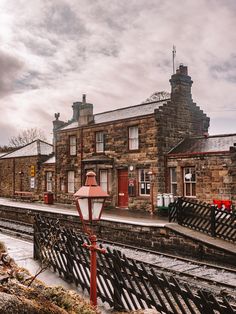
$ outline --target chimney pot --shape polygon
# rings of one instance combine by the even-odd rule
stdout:
[[[86,94],[83,94],[82,99],[83,104],[87,103],[86,102]]]

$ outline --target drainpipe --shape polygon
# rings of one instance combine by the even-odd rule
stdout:
[[[165,181],[164,179],[165,185],[165,192],[168,192],[168,172],[167,163],[168,157],[165,153],[164,158],[164,169]]]
[[[13,189],[13,197],[15,193],[15,158],[13,158],[13,183],[12,187]]]

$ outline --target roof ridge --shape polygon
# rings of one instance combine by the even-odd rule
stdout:
[[[147,102],[148,103],[143,103],[131,106],[124,107],[111,110],[106,111],[99,113],[94,114],[94,116],[101,115],[106,113],[110,113],[115,111],[119,111],[127,109],[139,107],[151,104],[157,103],[166,102],[170,100],[170,98],[162,100]]]

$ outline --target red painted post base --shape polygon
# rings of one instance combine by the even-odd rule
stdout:
[[[106,250],[101,248],[97,247],[97,239],[96,235],[90,235],[89,238],[91,244],[89,245],[86,243],[82,244],[84,245],[82,246],[87,248],[91,251],[90,258],[90,263],[91,261],[90,268],[90,304],[94,306],[97,306],[97,259],[96,252],[99,251],[103,253],[106,253]]]

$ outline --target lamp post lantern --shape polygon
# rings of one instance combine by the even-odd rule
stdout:
[[[100,220],[105,200],[108,196],[97,183],[95,178],[96,174],[90,170],[86,175],[86,180],[85,185],[80,188],[74,195],[76,199],[76,205],[82,224],[84,232],[89,235],[90,245],[84,242],[83,246],[91,251],[90,257],[91,261],[90,268],[90,301],[92,305],[97,306],[97,271],[96,252],[99,251],[105,254],[105,249],[97,248],[97,238],[95,234],[86,226],[85,222],[91,222]]]

